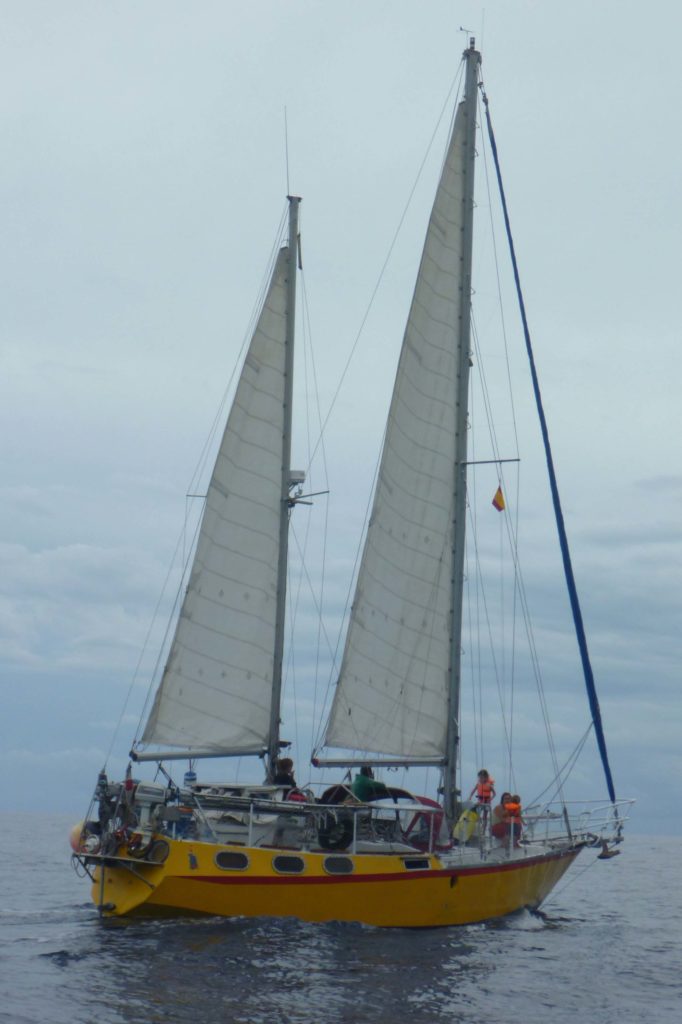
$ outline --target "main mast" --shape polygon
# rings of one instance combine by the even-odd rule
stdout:
[[[446,814],[451,821],[455,817],[458,793],[456,786],[457,758],[458,754],[461,675],[461,646],[466,512],[468,404],[470,354],[471,294],[473,234],[474,180],[478,69],[482,57],[475,47],[475,40],[471,38],[469,48],[463,53],[466,62],[463,110],[465,119],[462,212],[462,259],[460,281],[459,323],[456,341],[459,371],[456,384],[455,429],[455,477],[453,529],[452,592],[452,615],[447,730],[445,761],[443,772],[443,800]]]
[[[279,545],[277,580],[277,611],[275,629],[273,677],[268,750],[268,774],[272,777],[280,749],[280,722],[285,624],[291,477],[291,448],[295,327],[296,277],[298,258],[298,217],[300,197],[288,195],[289,209],[289,224],[285,359],[284,408],[284,421],[282,441],[282,458]]]

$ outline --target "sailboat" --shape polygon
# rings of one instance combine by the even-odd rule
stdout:
[[[605,768],[610,799],[572,816],[566,803],[524,809],[522,822],[495,835],[489,810],[463,800],[456,775],[459,752],[471,313],[474,164],[481,57],[472,39],[464,54],[464,93],[458,106],[430,218],[398,367],[376,487],[341,664],[323,743],[312,755],[313,768],[339,769],[339,781],[318,794],[280,778],[284,745],[280,733],[289,521],[302,495],[303,475],[290,470],[299,197],[289,196],[288,239],[279,251],[239,379],[208,490],[188,583],[163,673],[143,733],[134,745],[125,778],[117,783],[101,770],[87,817],[72,832],[73,861],[91,878],[93,901],[101,917],[195,913],[228,916],[289,916],[312,922],[338,920],[377,926],[426,927],[469,924],[540,906],[582,850],[592,846],[608,857],[622,840],[628,805],[615,798],[567,547],[564,556],[595,729]],[[341,776],[359,766],[363,776],[395,766],[437,768],[440,784],[432,797],[385,785],[360,795]],[[196,769],[207,759],[261,757],[266,778],[261,784],[199,782]],[[154,782],[135,777],[145,762],[157,766]],[[547,441],[552,491],[558,495]]]

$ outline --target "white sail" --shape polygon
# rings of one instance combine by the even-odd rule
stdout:
[[[452,613],[452,527],[455,487],[456,380],[460,369],[457,345],[462,298],[464,115],[460,105],[434,203],[400,357],[378,479],[339,678],[325,738],[325,745],[411,758],[441,758],[445,752]]]
[[[230,752],[253,751],[267,744],[272,690],[282,476],[282,438],[284,426],[285,357],[288,249],[283,248],[278,255],[269,288],[243,367],[208,490],[193,566],[165,669],[141,743]]]

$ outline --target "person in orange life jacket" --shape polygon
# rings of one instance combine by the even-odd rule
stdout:
[[[470,801],[475,794],[479,806],[486,808],[491,803],[492,799],[495,795],[494,780],[490,776],[487,770],[483,769],[478,772],[477,783],[473,788],[469,796]]]
[[[506,801],[505,806],[509,819],[518,823],[521,824],[521,799],[518,794],[514,794]]]
[[[485,829],[488,818],[490,806],[492,799],[495,795],[494,780],[490,776],[487,770],[481,769],[478,773],[476,785],[473,788],[469,796],[470,801],[475,793],[478,805],[480,821]]]
[[[502,796],[499,804],[493,808],[491,834],[499,840],[503,841],[512,835],[514,841],[514,845],[518,845],[518,840],[522,830],[523,823],[521,813],[521,801],[518,795],[505,792]]]

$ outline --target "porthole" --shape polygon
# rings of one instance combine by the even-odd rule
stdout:
[[[351,874],[354,870],[354,864],[351,858],[342,856],[329,856],[324,859],[323,865],[326,872],[333,875],[344,875]]]
[[[428,870],[430,867],[430,861],[426,858],[405,858],[403,862],[406,869],[409,870]]]
[[[273,858],[272,863],[273,868],[276,872],[286,874],[301,874],[305,869],[305,863],[303,859],[297,856],[283,855],[279,855]]]
[[[215,862],[218,867],[223,870],[244,870],[248,868],[249,864],[249,859],[244,853],[231,851],[219,851],[215,857]]]

